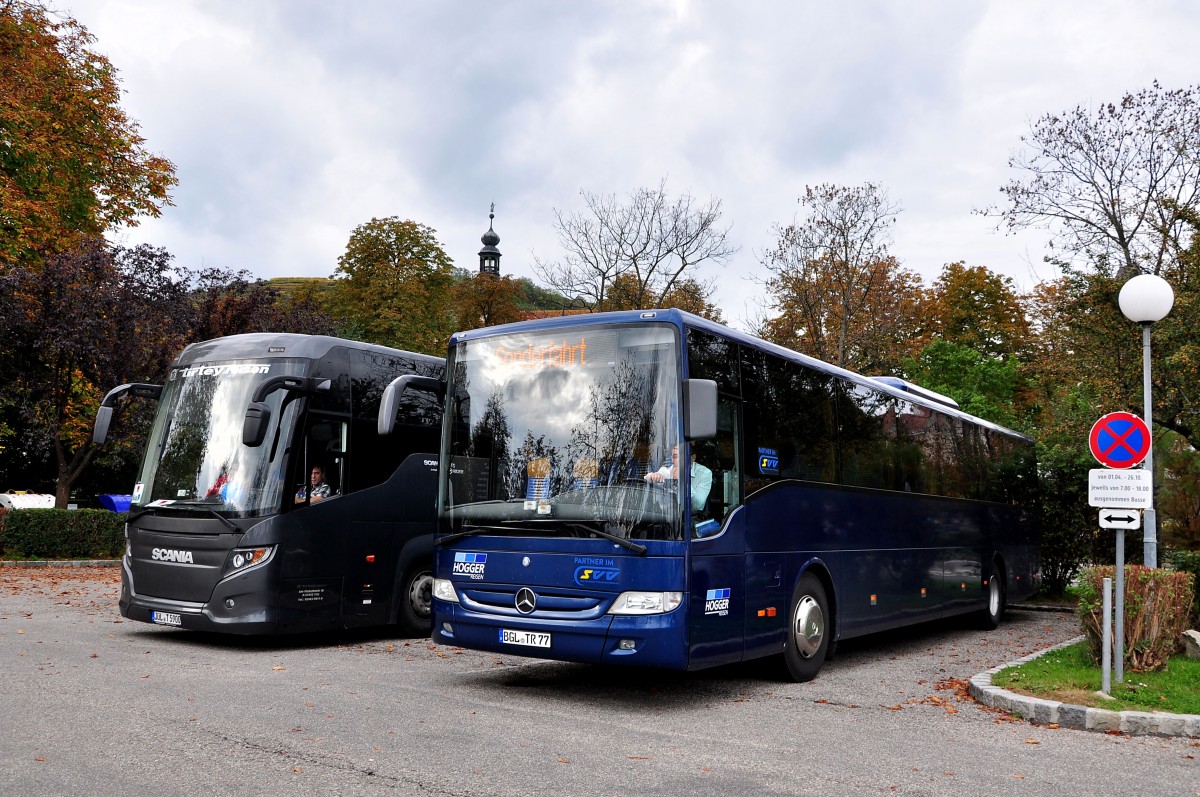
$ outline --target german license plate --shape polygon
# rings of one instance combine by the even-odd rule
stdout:
[[[504,629],[499,630],[499,639],[502,644],[516,645],[543,648],[551,648],[551,634],[547,633]]]
[[[176,613],[172,613],[157,611],[151,611],[151,622],[153,623],[174,626],[182,626],[181,614]]]

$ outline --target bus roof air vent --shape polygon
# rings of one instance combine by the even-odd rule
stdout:
[[[955,408],[960,408],[958,402],[948,396],[922,387],[897,377],[887,376],[876,376],[870,378],[894,388],[931,401]]]

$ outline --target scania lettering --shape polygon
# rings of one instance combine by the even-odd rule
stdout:
[[[193,564],[194,560],[192,551],[184,551],[154,548],[151,553],[151,558],[158,561],[163,561]]]
[[[1007,601],[1031,595],[1040,577],[1033,440],[963,412],[952,400],[895,378],[864,377],[677,310],[577,315],[457,333],[449,344],[438,494],[433,641],[442,644],[560,660],[697,669],[770,655],[790,679],[811,680],[839,640],[961,614],[992,628],[1000,622]]]
[[[425,635],[430,629],[433,538],[440,408],[439,397],[413,389],[381,411],[390,384],[400,378],[443,379],[443,359],[330,337],[283,334],[251,334],[220,338],[187,346],[172,366],[163,385],[123,385],[109,392],[98,413],[94,438],[102,443],[115,413],[129,397],[156,398],[159,404],[132,496],[122,568],[121,614],[135,620],[176,627],[243,634],[271,634],[394,624],[406,635]],[[325,485],[312,485],[315,470]]]

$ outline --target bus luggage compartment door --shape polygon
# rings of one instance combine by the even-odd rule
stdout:
[[[403,526],[412,524],[355,522],[350,525],[345,551],[346,561],[343,595],[343,612],[344,624],[347,628],[386,624],[388,613],[395,581],[394,552],[397,538],[404,533]]]

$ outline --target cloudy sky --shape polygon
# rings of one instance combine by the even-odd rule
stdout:
[[[284,2],[280,0],[61,0],[54,6],[84,23],[121,74],[125,110],[139,122],[149,149],[174,161],[180,183],[161,218],[114,236],[119,243],[164,245],[183,266],[244,268],[261,277],[331,275],[353,229],[375,217],[398,216],[431,226],[456,265],[474,270],[493,200],[503,273],[534,278],[533,258],[554,259],[562,253],[552,226],[554,210],[582,210],[580,191],[623,196],[665,180],[669,194],[719,198],[738,254],[725,269],[711,268],[701,276],[719,280],[717,299],[727,320],[740,327],[761,313],[760,256],[773,243],[775,227],[794,220],[805,185],[878,183],[900,207],[891,252],[930,282],[946,263],[960,260],[1007,274],[1023,289],[1055,275],[1043,262],[1045,233],[1006,235],[974,210],[1001,202],[1000,186],[1019,175],[1006,164],[1032,122],[1046,113],[1114,101],[1157,80],[1169,89],[1200,83],[1194,44],[1200,40],[1200,9],[1193,0],[1038,0],[861,2],[669,0],[657,2]]]

